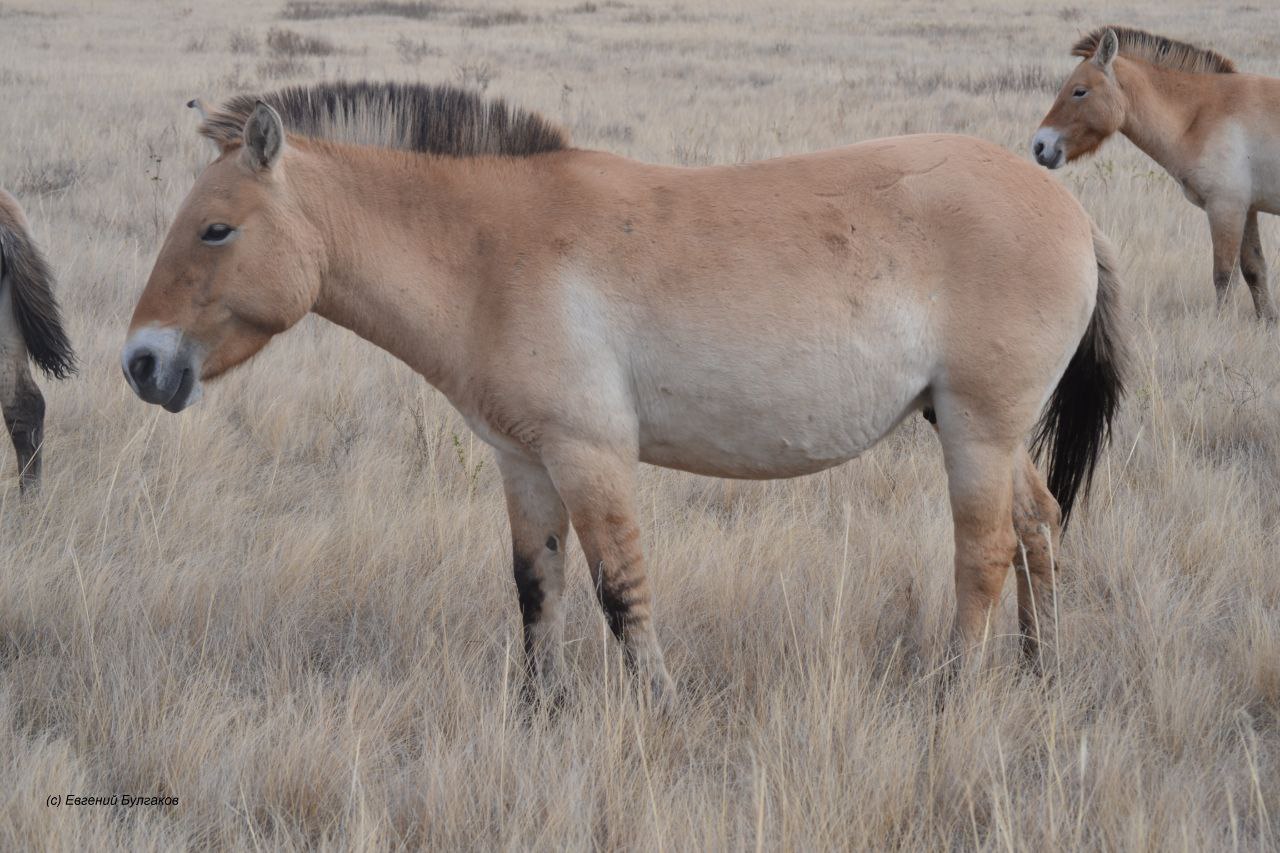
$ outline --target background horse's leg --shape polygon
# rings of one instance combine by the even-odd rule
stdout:
[[[578,445],[558,449],[548,461],[548,468],[568,511],[588,561],[595,589],[611,630],[624,647],[627,662],[648,687],[657,707],[665,709],[675,701],[675,686],[667,671],[652,623],[651,598],[636,517],[634,492],[637,460],[607,449]]]
[[[20,476],[20,487],[25,491],[38,485],[41,477],[43,428],[45,405],[43,397],[30,372],[26,348],[12,313],[9,295],[0,290],[0,409],[15,448]]]
[[[937,406],[939,432],[943,447],[954,526],[955,552],[956,613],[952,634],[962,657],[967,658],[994,634],[993,613],[1014,557],[1017,544],[1012,520],[1014,459],[1019,443],[1017,439],[1001,440],[975,434],[974,425],[964,422],[971,413],[953,414],[951,406]]]
[[[1258,223],[1258,214],[1256,210],[1250,210],[1247,217],[1240,253],[1240,259],[1243,276],[1250,290],[1258,318],[1272,324],[1277,323],[1277,313],[1270,297],[1267,269],[1262,247]]]
[[[1039,671],[1043,666],[1041,652],[1044,642],[1053,640],[1057,601],[1055,593],[1056,563],[1061,531],[1061,511],[1029,453],[1023,448],[1015,465],[1013,520],[1020,547],[1013,561],[1018,593],[1018,614],[1024,659]]]
[[[564,667],[563,644],[564,619],[561,604],[564,582],[565,548],[569,522],[567,512],[545,469],[539,464],[499,452],[498,459],[506,496],[512,539],[514,575],[522,617],[526,663],[531,684],[536,681],[545,697],[554,698],[560,689]]]
[[[1217,306],[1220,311],[1225,308],[1231,277],[1239,255],[1245,227],[1246,212],[1243,206],[1229,205],[1207,206],[1213,249],[1213,281],[1217,297]]]
[[[7,374],[0,382],[0,406],[17,455],[21,489],[25,491],[39,486],[42,470],[42,457],[43,423],[45,408],[43,396],[24,364],[15,371],[8,368],[1,369]]]

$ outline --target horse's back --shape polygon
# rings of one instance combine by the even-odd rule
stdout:
[[[871,140],[835,149],[732,166],[682,168],[644,164],[600,152],[574,152],[579,179],[588,185],[589,210],[569,210],[563,229],[616,260],[625,280],[646,293],[629,295],[659,299],[676,287],[684,300],[696,298],[696,290],[728,288],[742,298],[752,289],[793,291],[798,286],[861,290],[887,279],[928,283],[943,262],[949,271],[1043,273],[1043,265],[1090,248],[1090,219],[1069,191],[1038,168],[992,142],[959,135],[927,134]],[[662,246],[660,254],[641,251],[646,243]]]

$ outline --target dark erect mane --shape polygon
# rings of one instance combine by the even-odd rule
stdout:
[[[1073,55],[1085,58],[1092,57],[1107,29],[1114,30],[1118,38],[1120,55],[1140,59],[1153,65],[1171,70],[1195,73],[1234,73],[1237,69],[1231,60],[1215,52],[1138,29],[1114,26],[1100,28],[1080,39],[1072,48]]]
[[[304,87],[291,87],[262,95],[237,95],[209,112],[199,130],[221,146],[240,143],[246,121],[259,99],[277,110],[288,133],[340,142],[385,147],[458,157],[490,155],[519,157],[568,148],[568,133],[537,114],[508,106],[500,99],[486,99],[473,92],[456,87],[384,82],[336,82]]]

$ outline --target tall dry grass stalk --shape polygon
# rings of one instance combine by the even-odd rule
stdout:
[[[1015,672],[1012,600],[997,614],[988,668],[938,692],[952,601],[950,526],[938,446],[924,422],[911,420],[861,462],[797,481],[735,484],[646,468],[639,498],[657,598],[657,625],[683,698],[675,715],[657,719],[637,709],[574,550],[569,620],[570,700],[558,718],[527,714],[519,699],[519,630],[499,480],[486,452],[437,394],[382,352],[321,322],[307,322],[178,418],[137,403],[116,362],[128,316],[174,210],[208,155],[184,101],[288,82],[361,75],[449,82],[484,67],[487,89],[569,124],[577,142],[660,162],[733,162],[909,131],[976,133],[1023,151],[1080,32],[1103,22],[1102,5],[976,0],[961,10],[924,2],[732,3],[378,3],[377,14],[331,17],[356,3],[183,4],[5,1],[0,7],[0,181],[18,190],[54,267],[84,369],[75,381],[50,386],[46,482],[38,499],[20,502],[13,476],[0,483],[0,841],[3,849],[339,848],[536,849],[1261,849],[1278,844],[1280,737],[1280,336],[1256,325],[1241,286],[1225,317],[1213,315],[1207,227],[1169,179],[1123,140],[1060,175],[1121,248],[1138,329],[1138,368],[1119,428],[1088,503],[1063,542],[1057,677],[1041,683]],[[1280,41],[1266,3],[1231,9],[1185,0],[1127,6],[1125,22],[1205,43],[1252,71],[1280,75]],[[47,795],[176,794],[178,807],[49,808]],[[331,54],[261,62],[272,27],[333,44]],[[1269,218],[1263,240],[1275,256],[1280,242]]]

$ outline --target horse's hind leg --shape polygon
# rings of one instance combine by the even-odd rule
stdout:
[[[498,458],[506,496],[511,530],[514,576],[522,618],[526,666],[531,684],[537,682],[545,698],[554,699],[559,690],[564,667],[563,646],[564,619],[561,604],[564,581],[565,549],[569,523],[568,514],[546,471],[541,465],[499,452]]]
[[[9,293],[0,287],[0,408],[16,452],[20,477],[20,487],[25,491],[38,485],[41,475],[43,428],[45,406],[42,394],[32,378],[27,359],[27,351],[12,313]]]
[[[23,492],[37,487],[41,478],[43,427],[45,406],[43,397],[24,364],[16,366],[8,365],[1,369],[6,373],[0,381],[0,407],[15,449],[20,477],[20,486]]]
[[[1250,210],[1247,219],[1240,254],[1242,274],[1250,290],[1258,318],[1272,324],[1277,323],[1277,313],[1270,296],[1267,269],[1262,249],[1258,223],[1258,214],[1256,210]]]
[[[1055,581],[1056,561],[1061,530],[1061,510],[1025,447],[1015,465],[1013,488],[1014,495],[1013,521],[1020,549],[1014,560],[1018,594],[1018,614],[1024,659],[1038,671],[1044,670],[1041,649],[1044,641],[1053,637],[1057,605]]]
[[[996,437],[975,431],[969,412],[962,412],[958,406],[937,406],[938,428],[943,448],[954,527],[955,551],[956,613],[953,634],[962,656],[969,657],[992,635],[992,616],[1014,557],[1016,542],[1013,524],[1013,485],[1014,463],[1020,440],[1011,436]]]

